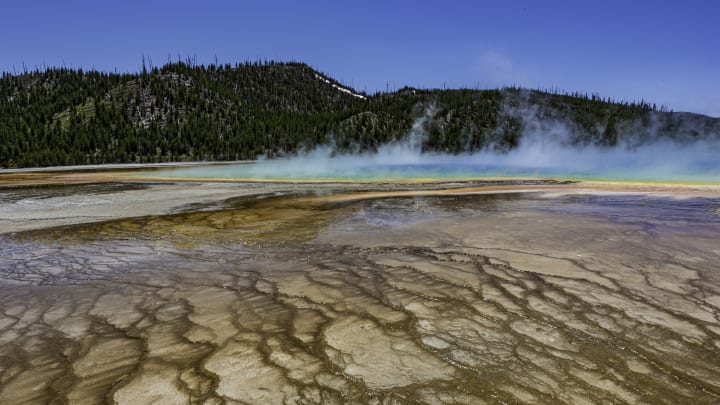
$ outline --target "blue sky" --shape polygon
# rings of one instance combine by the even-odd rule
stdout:
[[[410,85],[420,87],[491,87],[514,84],[524,86],[587,92],[624,100],[645,99],[678,111],[692,111],[720,117],[720,1],[529,1],[511,0],[500,2],[468,1],[211,1],[99,1],[48,1],[26,0],[6,2],[0,7],[0,71],[21,71],[23,66],[62,65],[107,70],[138,71],[143,53],[157,66],[180,56],[196,55],[199,62],[230,62],[261,59],[300,60],[359,90],[371,92]]]

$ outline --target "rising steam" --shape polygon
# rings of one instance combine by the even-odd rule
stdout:
[[[484,151],[456,155],[422,152],[422,145],[426,138],[425,126],[434,116],[436,111],[431,105],[417,121],[403,141],[384,145],[374,153],[337,154],[333,147],[327,146],[298,154],[290,158],[277,160],[261,159],[257,164],[204,168],[201,177],[232,178],[264,180],[276,179],[299,180],[337,180],[464,179],[488,177],[523,177],[669,181],[720,182],[720,134],[703,134],[699,140],[676,137],[653,136],[651,125],[636,129],[645,133],[630,131],[618,144],[611,147],[588,144],[578,146],[576,134],[566,123],[538,119],[537,114],[530,108],[511,112],[522,119],[524,129],[517,147],[505,153],[498,152],[491,146]],[[171,174],[180,177],[198,177],[197,169],[182,169]]]
[[[332,147],[323,147],[280,161],[269,161],[248,168],[251,175],[258,178],[334,178],[369,179],[387,177],[403,177],[443,176],[454,177],[487,175],[597,178],[639,180],[703,181],[720,182],[720,142],[717,136],[705,136],[700,140],[692,140],[656,137],[651,134],[630,134],[613,147],[590,145],[577,146],[571,129],[561,122],[550,122],[538,119],[536,113],[529,109],[512,112],[520,115],[525,129],[516,148],[506,153],[494,152],[492,148],[476,153],[455,155],[421,152],[422,145],[426,138],[425,125],[435,114],[434,107],[428,107],[422,117],[415,121],[410,132],[403,142],[387,144],[379,148],[376,153],[335,154]],[[642,131],[653,130],[650,126]],[[639,138],[645,139],[641,144]]]

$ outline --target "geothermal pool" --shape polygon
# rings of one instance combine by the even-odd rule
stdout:
[[[720,193],[715,188],[618,188],[540,181],[396,183],[232,183],[151,181],[108,182],[95,174],[91,184],[56,184],[75,177],[56,178],[47,185],[0,187],[0,403],[348,403],[667,403],[718,403],[720,397]]]
[[[421,148],[424,133],[416,132],[403,142],[382,146],[374,153],[348,154],[339,153],[328,147],[322,147],[283,159],[260,160],[241,164],[205,165],[136,173],[135,177],[148,179],[149,175],[157,179],[279,181],[334,181],[355,182],[451,180],[472,180],[494,178],[528,179],[533,178],[577,180],[593,180],[709,183],[720,184],[720,162],[717,158],[720,146],[715,140],[686,143],[662,140],[640,145],[622,144],[612,148],[592,146],[573,146],[568,142],[549,135],[525,137],[518,147],[505,153],[486,151],[453,155],[444,153],[422,153]]]
[[[132,175],[138,178],[202,180],[291,181],[325,181],[364,182],[393,181],[397,182],[414,181],[470,180],[500,178],[515,179],[541,178],[548,179],[677,182],[720,184],[720,168],[715,160],[711,162],[701,162],[692,166],[670,167],[661,172],[645,166],[640,162],[635,165],[603,166],[561,165],[561,163],[536,166],[512,165],[504,163],[488,164],[472,159],[453,161],[451,157],[426,158],[418,161],[402,162],[383,161],[379,164],[374,158],[353,157],[340,158],[307,157],[285,160],[274,160],[237,164],[228,164],[166,169],[149,172],[142,172]],[[582,156],[575,156],[571,159],[582,159]]]

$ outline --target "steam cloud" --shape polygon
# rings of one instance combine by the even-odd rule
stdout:
[[[521,115],[525,129],[516,148],[506,153],[500,153],[490,150],[469,154],[452,155],[439,153],[421,153],[421,147],[426,137],[423,125],[434,116],[435,110],[429,106],[423,116],[414,123],[410,132],[403,142],[384,145],[375,153],[335,154],[332,147],[323,147],[278,161],[266,160],[257,165],[248,165],[242,170],[250,178],[314,178],[318,179],[341,178],[361,179],[431,177],[476,177],[485,174],[492,176],[543,177],[681,181],[720,182],[720,136],[707,134],[700,140],[655,137],[647,133],[628,136],[613,148],[591,145],[573,146],[573,131],[561,122],[550,122],[538,119],[534,111],[527,109],[512,112]],[[641,130],[652,131],[652,125]]]

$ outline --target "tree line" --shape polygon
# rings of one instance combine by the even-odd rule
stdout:
[[[147,68],[144,63],[142,72],[122,74],[80,69],[51,68],[18,74],[4,73],[0,79],[0,168],[165,161],[254,159],[260,155],[274,157],[329,144],[339,151],[373,151],[385,143],[397,141],[406,136],[415,121],[432,111],[424,126],[427,135],[422,150],[455,153],[491,148],[503,151],[517,146],[524,129],[524,120],[519,108],[530,106],[541,119],[560,120],[569,124],[577,134],[578,141],[610,145],[617,143],[624,131],[654,114],[671,115],[644,101],[637,103],[618,102],[587,95],[512,88],[482,90],[474,89],[403,89],[357,97],[357,92],[304,64],[278,62],[198,65],[190,60]],[[337,87],[348,89],[351,93],[339,91]]]

